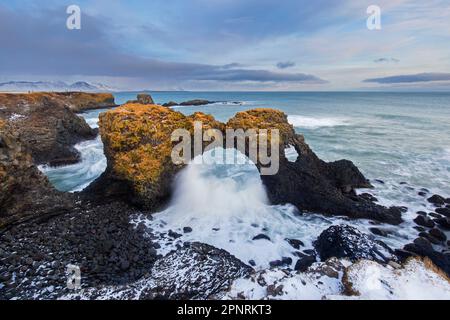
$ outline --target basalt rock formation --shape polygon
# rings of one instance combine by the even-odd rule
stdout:
[[[176,129],[187,129],[192,136],[195,121],[202,121],[203,130],[217,129],[222,132],[226,129],[278,129],[280,134],[277,142],[279,146],[279,171],[274,175],[261,175],[262,180],[266,187],[270,200],[276,204],[292,203],[303,211],[310,211],[333,215],[341,215],[353,218],[365,218],[398,225],[402,221],[400,209],[383,207],[356,195],[354,188],[370,187],[370,184],[352,162],[345,160],[329,163],[320,160],[305,142],[303,136],[296,134],[293,127],[288,123],[286,115],[280,111],[269,109],[257,109],[238,113],[224,125],[211,116],[199,113],[188,116],[158,105],[127,104],[100,115],[100,130],[105,147],[105,153],[108,160],[107,170],[86,192],[104,199],[122,197],[149,209],[155,209],[170,197],[173,181],[177,172],[183,168],[183,164],[173,164],[171,157],[172,151],[177,142],[171,141],[171,134]],[[287,146],[294,146],[299,156],[295,162],[288,161],[283,153]],[[256,164],[261,173],[264,166],[258,157]],[[260,138],[263,131],[258,131]],[[269,134],[269,140],[274,139]],[[225,146],[224,140],[220,145]],[[250,152],[248,147],[245,153]]]
[[[201,106],[211,104],[215,102],[207,100],[201,99],[194,99],[196,100],[183,101],[185,102],[178,103],[173,101],[163,104],[164,107],[181,106]]]
[[[94,108],[101,108],[114,105],[114,98],[109,94],[67,93],[32,93],[30,94],[0,94],[0,118],[9,123],[11,128],[16,132],[24,145],[30,152],[36,164],[49,164],[53,166],[63,165],[78,162],[80,158],[79,152],[72,146],[81,141],[95,138],[97,131],[90,128],[84,119],[74,113]]]
[[[61,193],[55,190],[51,185],[47,179],[38,169],[34,164],[31,156],[21,142],[18,136],[8,123],[0,119],[0,229],[10,224],[23,221],[32,218],[37,218],[42,215],[57,214],[62,212],[71,206],[70,195]]]
[[[130,103],[139,104],[144,104],[153,105],[154,103],[153,98],[148,94],[138,94],[137,96],[137,100],[132,100],[127,102],[126,104],[132,104]]]

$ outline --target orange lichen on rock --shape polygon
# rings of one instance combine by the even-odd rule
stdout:
[[[172,163],[171,155],[174,144],[171,140],[172,133],[177,129],[187,129],[192,135],[194,130],[194,121],[201,121],[205,129],[222,125],[212,117],[201,113],[187,117],[181,113],[158,105],[147,105],[131,103],[101,114],[99,123],[101,136],[104,143],[109,166],[114,177],[131,183],[135,192],[143,199],[150,199],[156,196],[162,196],[167,192],[166,187],[167,181],[183,166]],[[144,204],[151,205],[144,200]]]
[[[260,108],[239,112],[227,122],[226,126],[227,128],[248,130],[249,129],[267,129],[269,130],[278,129],[280,134],[280,143],[287,145],[295,136],[295,132],[293,126],[288,123],[287,116],[281,111],[268,108]]]

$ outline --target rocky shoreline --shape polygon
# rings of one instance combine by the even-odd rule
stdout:
[[[75,112],[115,105],[108,95],[43,94],[0,95],[0,299],[223,299],[276,298],[290,295],[288,288],[292,280],[297,282],[324,296],[335,294],[344,296],[365,295],[353,285],[361,280],[354,276],[361,263],[372,263],[372,267],[389,272],[406,272],[413,267],[424,271],[449,293],[450,253],[447,236],[450,229],[450,199],[436,195],[424,199],[435,206],[435,212],[418,212],[415,222],[419,237],[403,248],[391,248],[383,242],[349,225],[332,226],[319,234],[312,250],[301,250],[302,239],[286,239],[299,259],[283,258],[271,262],[269,270],[254,270],[251,261],[243,262],[225,251],[206,244],[184,242],[176,232],[170,230],[164,237],[173,239],[176,249],[164,256],[158,253],[160,246],[158,237],[146,225],[129,223],[133,217],[141,214],[152,220],[152,212],[166,203],[171,196],[173,180],[184,166],[170,162],[170,151],[173,145],[169,135],[174,129],[183,128],[192,131],[194,121],[201,120],[205,129],[248,128],[279,129],[282,137],[280,144],[280,172],[273,176],[261,176],[272,204],[292,203],[304,214],[315,212],[373,221],[372,233],[378,236],[387,235],[375,225],[382,223],[397,225],[401,223],[404,208],[380,206],[371,194],[357,194],[356,189],[373,187],[353,163],[347,160],[327,163],[318,158],[305,142],[304,137],[296,133],[282,112],[271,109],[258,109],[241,112],[226,123],[217,122],[212,116],[201,113],[186,116],[167,107],[154,105],[151,96],[141,95],[136,100],[102,114],[100,118],[100,130],[108,163],[107,171],[83,192],[75,194],[62,193],[54,189],[36,166],[45,162],[63,164],[69,158],[75,160],[69,149],[75,143],[96,134]],[[82,276],[82,290],[74,291],[67,288],[67,265],[79,266]],[[299,155],[294,163],[285,158],[284,149],[291,145]],[[271,241],[266,235],[262,234],[255,241]],[[38,144],[31,137],[40,139]]]

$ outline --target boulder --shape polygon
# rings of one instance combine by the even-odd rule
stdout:
[[[156,261],[152,268],[151,276],[153,284],[150,288],[145,288],[139,299],[181,299],[185,300],[192,299],[207,299],[218,293],[228,290],[234,280],[243,277],[250,275],[253,269],[225,251],[202,243],[191,243],[178,250],[171,252],[163,258]]]
[[[446,208],[438,208],[434,211],[437,213],[443,215],[447,217],[450,217],[450,208],[444,207]]]
[[[422,257],[426,257],[430,259],[436,266],[440,268],[450,277],[450,256],[442,253],[435,250],[429,240],[420,236],[419,238],[415,239],[413,243],[407,244],[404,248],[404,250],[414,253]]]
[[[420,215],[418,215],[414,220],[414,221],[417,225],[429,228],[433,228],[435,225],[435,224],[432,219],[431,219],[428,217]]]
[[[99,105],[92,98],[84,97],[81,101],[73,98],[72,95],[79,95],[82,93],[32,93],[30,94],[0,94],[0,119],[7,121],[20,138],[25,147],[29,150],[36,164],[48,164],[55,166],[75,163],[80,160],[80,154],[73,146],[78,142],[96,137],[97,131],[91,128],[82,117],[76,115],[74,111],[95,107]],[[89,97],[95,97],[95,94],[89,94]]]
[[[4,121],[0,120],[0,228],[33,218],[37,218],[47,215],[56,214],[68,210],[71,206],[70,195],[61,193],[55,190],[51,185],[47,179],[38,169],[34,164],[32,158],[20,140],[17,133],[9,124]]]
[[[361,232],[356,228],[346,225],[340,225],[338,226],[333,226],[323,231],[314,243],[314,246],[322,261],[324,261],[332,257],[345,258],[354,262],[361,259],[373,260],[382,263],[387,263],[391,257],[393,252],[387,245],[380,241],[375,240],[370,236]]]
[[[450,230],[450,218],[446,217],[444,217],[440,218],[434,219],[434,222],[440,226],[441,227],[447,230]]]
[[[153,99],[151,96],[151,95],[145,93],[141,93],[137,95],[137,99],[128,101],[126,104],[138,104],[149,105],[153,105],[154,103]]]
[[[316,257],[314,256],[306,256],[301,258],[297,261],[297,262],[294,268],[296,270],[301,272],[305,272],[312,264],[316,262]]]
[[[445,200],[442,196],[438,195],[434,195],[426,200],[428,201],[428,202],[438,206],[444,205],[445,204]]]

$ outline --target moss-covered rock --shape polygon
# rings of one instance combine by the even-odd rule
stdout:
[[[126,104],[118,108],[100,115],[100,130],[108,163],[107,171],[88,190],[101,189],[104,183],[115,187],[117,181],[123,182],[122,187],[117,187],[113,194],[117,193],[128,196],[134,202],[147,208],[154,208],[161,204],[167,198],[170,193],[173,176],[184,166],[180,164],[174,164],[171,157],[172,149],[175,143],[171,141],[172,132],[178,129],[185,129],[194,134],[194,121],[202,121],[204,130],[223,126],[211,116],[200,113],[196,113],[188,117],[179,112],[158,105]]]

